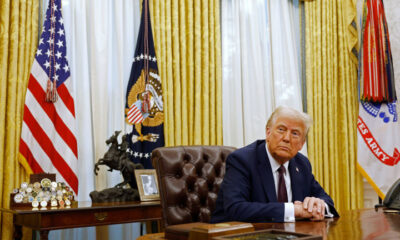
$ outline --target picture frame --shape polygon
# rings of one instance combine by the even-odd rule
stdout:
[[[135,177],[137,182],[139,194],[140,196],[140,201],[153,201],[160,200],[160,194],[158,181],[157,174],[155,169],[135,169]]]

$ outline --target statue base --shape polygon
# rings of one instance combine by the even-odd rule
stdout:
[[[93,191],[90,193],[90,197],[93,203],[112,202],[120,202],[135,201],[139,201],[140,197],[137,189],[127,188],[126,189],[122,188],[118,188],[114,187],[115,188],[111,188],[105,189],[101,191]]]

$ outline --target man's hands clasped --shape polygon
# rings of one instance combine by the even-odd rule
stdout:
[[[304,218],[319,221],[324,219],[325,215],[325,204],[324,200],[318,198],[312,197],[306,197],[303,202],[297,201],[294,202],[294,206],[295,216],[297,218]]]

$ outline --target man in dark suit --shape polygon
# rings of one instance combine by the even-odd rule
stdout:
[[[321,220],[327,217],[339,216],[331,198],[314,178],[309,160],[299,152],[305,143],[307,134],[312,121],[309,115],[289,107],[280,106],[273,112],[266,125],[266,140],[259,140],[234,152],[228,156],[226,164],[226,173],[219,192],[216,204],[216,208],[212,215],[211,222],[239,221],[248,222],[292,222],[296,219],[304,219]]]

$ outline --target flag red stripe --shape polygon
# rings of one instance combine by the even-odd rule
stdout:
[[[132,117],[132,122],[133,120],[136,124],[136,122],[142,120],[140,119],[144,119],[143,118],[140,112],[136,112]]]
[[[143,119],[141,115],[137,115],[139,116],[136,116],[133,120],[135,123],[141,121]]]
[[[135,107],[133,107],[129,110],[128,115],[130,115],[134,114],[138,112],[138,109]]]
[[[132,119],[133,117],[134,119],[140,117],[141,116],[140,112],[136,111],[138,112],[134,112],[132,115]]]
[[[134,112],[128,115],[129,118],[133,118],[137,116],[138,113],[136,112]]]
[[[74,101],[73,98],[70,94],[70,93],[66,87],[65,84],[61,84],[58,88],[57,86],[57,92],[64,103],[74,117],[75,117],[74,105]]]
[[[58,114],[53,104],[48,103],[44,102],[45,97],[45,93],[39,84],[33,76],[34,75],[30,75],[28,87],[31,93],[33,94],[37,101],[41,106],[44,111],[45,111],[49,118],[53,120],[55,129],[59,135],[66,143],[72,151],[77,159],[77,142],[75,136],[65,124],[62,118]]]
[[[137,116],[140,112],[136,107],[132,109],[131,115],[133,116]]]
[[[30,150],[23,139],[21,137],[20,144],[20,153],[26,160],[34,173],[40,173],[44,172],[43,170],[37,162]]]
[[[78,181],[77,177],[68,164],[64,160],[56,150],[53,145],[51,141],[33,116],[28,107],[25,104],[24,109],[24,121],[30,129],[33,136],[47,155],[52,162],[54,166],[63,177],[68,183],[77,194],[78,188]]]
[[[139,109],[134,105],[133,104],[128,113],[128,121],[135,124],[139,123],[143,121],[143,117]]]

